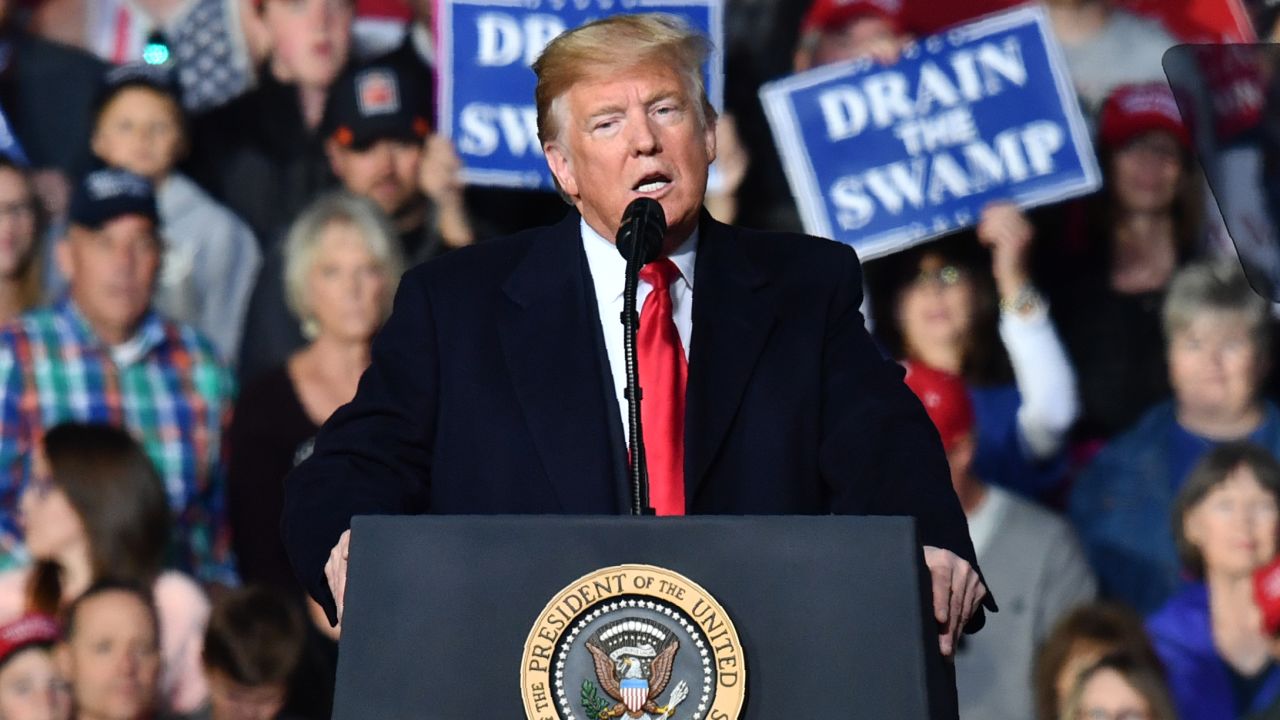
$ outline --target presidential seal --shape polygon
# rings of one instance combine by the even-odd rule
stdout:
[[[521,682],[524,705],[529,720],[737,720],[745,697],[745,665],[737,633],[723,608],[701,587],[673,571],[646,565],[622,565],[598,570],[571,583],[548,604],[533,627],[524,647]]]

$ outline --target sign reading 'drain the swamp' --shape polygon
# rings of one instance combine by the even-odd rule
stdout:
[[[853,245],[864,259],[881,256],[975,223],[984,205],[995,200],[1011,200],[1026,208],[1092,192],[1101,183],[1096,160],[1057,45],[1050,39],[1046,18],[1040,8],[1026,8],[990,17],[922,40],[906,49],[899,63],[887,67],[868,60],[823,67],[766,85],[759,91],[807,232]]]
[[[437,101],[440,132],[453,140],[464,166],[463,179],[471,184],[550,189],[554,187],[538,140],[534,94],[536,79],[530,66],[550,41],[566,30],[606,16],[622,13],[659,12],[677,15],[710,38],[716,48],[722,47],[722,0],[441,0],[438,5],[437,23],[441,63]],[[707,91],[714,106],[722,108],[723,77],[721,52],[716,50],[703,70]]]

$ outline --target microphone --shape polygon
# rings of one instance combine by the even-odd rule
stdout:
[[[642,390],[639,383],[636,338],[638,328],[637,299],[638,273],[643,266],[657,258],[661,252],[666,228],[665,214],[660,204],[652,198],[641,197],[631,202],[625,209],[616,239],[617,248],[626,260],[624,292],[624,308],[620,317],[624,331],[624,344],[626,384],[624,395],[628,402],[628,411],[631,500],[632,515],[655,515],[649,501],[649,484],[642,430],[641,406]]]
[[[665,214],[659,202],[650,198],[641,197],[630,203],[624,211],[616,240],[617,249],[629,263],[636,262],[635,271],[657,258],[661,252],[666,228]]]

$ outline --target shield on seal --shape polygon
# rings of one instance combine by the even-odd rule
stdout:
[[[639,678],[629,678],[621,680],[620,687],[623,703],[630,712],[639,712],[647,701],[649,692],[649,683],[647,679]]]

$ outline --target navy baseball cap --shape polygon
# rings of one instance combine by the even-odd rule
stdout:
[[[183,113],[182,94],[173,72],[164,67],[142,63],[131,63],[112,68],[105,74],[94,98],[93,111],[95,122],[107,104],[124,90],[131,88],[146,88],[171,98],[181,113]]]
[[[96,230],[110,220],[126,215],[138,215],[148,218],[155,224],[159,220],[153,186],[147,179],[124,170],[110,168],[95,171],[86,175],[76,187],[73,193],[69,210],[70,223]]]
[[[321,128],[323,136],[334,140],[344,147],[362,149],[384,139],[419,142],[431,132],[431,89],[429,83],[391,63],[375,63],[354,67],[342,73],[330,89]]]

